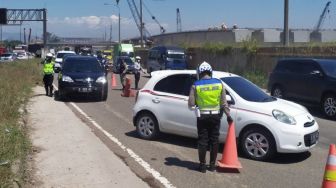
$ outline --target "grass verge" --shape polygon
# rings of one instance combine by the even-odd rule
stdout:
[[[0,187],[12,187],[14,181],[22,185],[25,173],[26,158],[30,150],[30,143],[26,128],[22,122],[23,110],[32,92],[32,87],[41,80],[41,69],[38,64],[39,59],[35,59],[31,60],[5,63],[0,63]]]

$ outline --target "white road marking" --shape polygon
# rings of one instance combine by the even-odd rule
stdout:
[[[121,143],[118,139],[111,134],[105,130],[97,123],[91,118],[81,109],[75,104],[72,102],[70,102],[70,106],[71,105],[82,115],[87,119],[99,130],[103,133],[112,141],[116,144],[123,150],[127,152],[131,158],[132,158],[148,172],[157,180],[165,186],[165,187],[170,188],[175,188],[175,186],[170,183],[168,179],[164,177],[157,171],[150,166],[150,165],[134,152]],[[58,90],[57,86],[54,85],[54,89],[55,88]]]

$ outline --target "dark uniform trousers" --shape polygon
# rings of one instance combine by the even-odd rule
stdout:
[[[53,79],[53,74],[45,74],[43,78],[44,85],[45,87],[46,95],[51,95],[53,91],[53,81],[54,77]]]
[[[136,71],[134,74],[135,82],[135,89],[138,89],[138,85],[140,78],[140,71]]]
[[[197,118],[198,143],[199,160],[201,164],[205,164],[207,162],[205,161],[206,155],[207,147],[209,144],[210,148],[210,164],[215,164],[218,150],[218,141],[220,125],[221,115],[219,114],[210,115],[206,115],[202,114],[201,117]]]

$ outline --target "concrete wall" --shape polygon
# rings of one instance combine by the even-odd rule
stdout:
[[[255,54],[251,55],[246,54],[242,49],[238,48],[233,48],[230,52],[225,54],[208,51],[204,49],[198,48],[191,48],[186,50],[188,57],[188,69],[195,69],[197,65],[204,61],[208,62],[213,66],[214,70],[225,71],[237,73],[241,73],[245,71],[259,71],[263,72],[267,74],[272,71],[278,60],[282,58],[295,57],[322,58],[332,59],[336,59],[336,47],[315,47],[311,48],[301,47],[292,48],[276,47],[270,48],[259,48]],[[136,50],[136,55],[142,56],[142,63],[143,67],[146,67],[147,57],[148,51],[145,50],[139,51]]]
[[[281,29],[262,29],[258,30],[248,29],[234,29],[225,31],[221,30],[201,31],[193,31],[187,32],[171,33],[154,36],[152,37],[155,45],[179,45],[196,46],[200,46],[206,43],[217,43],[232,44],[241,42],[247,39],[255,39],[260,45],[268,46],[281,45],[283,40],[283,34]],[[315,33],[311,30],[301,30],[297,29],[295,30],[290,30],[289,37],[290,43],[297,43],[320,42],[336,42],[336,30],[325,30]]]
[[[310,34],[311,32],[307,30],[295,30],[294,32],[293,30],[294,38],[294,42],[297,43],[305,43],[310,42]]]

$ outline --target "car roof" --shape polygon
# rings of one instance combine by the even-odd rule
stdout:
[[[59,51],[56,53],[76,53],[73,51]]]
[[[180,51],[184,51],[184,49],[180,47],[174,46],[156,46],[150,49],[151,50],[173,50]]]
[[[72,56],[67,56],[66,59],[69,60],[75,60],[73,59],[77,60],[75,59],[80,60],[85,60],[89,59],[90,60],[91,59],[96,61],[98,59],[96,57],[92,56],[83,56],[76,55]]]
[[[172,75],[179,74],[196,74],[196,70],[162,70],[158,71],[155,71],[151,73],[151,76],[156,78],[165,77]],[[239,76],[231,73],[220,71],[213,71],[213,77],[215,78],[232,77],[236,77]]]
[[[279,62],[282,61],[296,61],[298,60],[305,61],[309,60],[318,62],[321,61],[336,61],[335,59],[325,59],[309,58],[282,58],[278,60]]]

